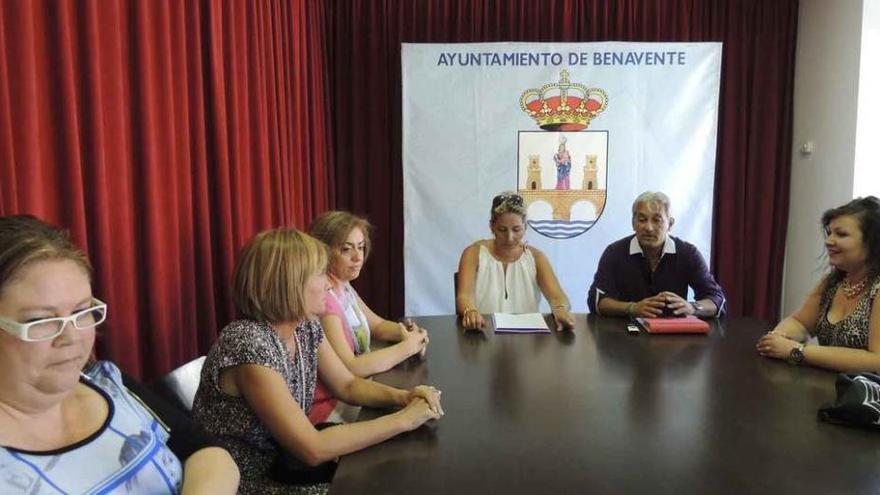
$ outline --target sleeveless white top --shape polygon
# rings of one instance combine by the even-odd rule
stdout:
[[[504,264],[493,257],[485,245],[480,244],[479,253],[479,264],[476,277],[475,292],[476,309],[482,313],[538,313],[541,294],[537,281],[535,259],[530,249],[526,248],[518,260],[507,264],[507,269],[505,274]]]

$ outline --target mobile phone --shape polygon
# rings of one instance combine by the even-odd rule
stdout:
[[[640,333],[640,330],[637,324],[633,323],[629,323],[627,326],[627,333],[631,335],[636,335]]]

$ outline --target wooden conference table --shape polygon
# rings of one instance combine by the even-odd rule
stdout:
[[[418,318],[416,322],[430,330],[431,341],[426,362],[408,361],[376,379],[403,388],[426,382],[442,389],[445,416],[439,421],[341,459],[330,494],[462,494],[572,493],[623,494],[646,493],[701,493],[856,494],[880,492],[880,434],[818,422],[816,409],[834,399],[835,373],[758,357],[754,349],[755,340],[770,327],[756,320],[737,319],[715,322],[709,336],[626,334],[624,320],[578,315],[575,332],[549,335],[513,335],[463,331],[452,316]],[[363,410],[360,418],[375,417],[376,411]]]

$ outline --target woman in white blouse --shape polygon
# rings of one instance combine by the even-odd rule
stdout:
[[[546,256],[539,249],[526,245],[523,239],[527,228],[525,205],[521,196],[512,192],[504,192],[493,199],[490,214],[490,228],[494,238],[474,242],[463,251],[459,264],[456,308],[465,329],[476,329],[485,326],[484,314],[497,312],[510,313],[538,313],[541,293],[549,301],[558,330],[573,329],[574,321],[567,296],[562,289]]]

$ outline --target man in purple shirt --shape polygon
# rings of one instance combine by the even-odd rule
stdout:
[[[714,317],[723,313],[725,300],[723,291],[708,271],[706,263],[696,247],[687,242],[667,235],[675,220],[669,216],[669,198],[661,192],[645,192],[638,196],[632,205],[632,223],[635,234],[616,241],[606,248],[600,260],[587,300],[591,312],[604,315],[652,317],[693,315],[701,317]],[[693,289],[696,301],[686,301],[689,286]]]

